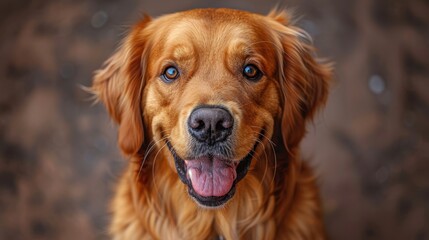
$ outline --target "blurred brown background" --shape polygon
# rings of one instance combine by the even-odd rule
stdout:
[[[309,32],[320,51],[319,55],[333,60],[336,64],[335,80],[326,109],[312,125],[303,145],[304,154],[319,173],[328,231],[332,239],[429,239],[429,10],[429,2],[422,0],[368,0],[274,1],[202,1],[195,0],[173,1],[76,1],[25,1],[1,0],[0,6],[0,239],[107,239],[105,231],[108,220],[107,206],[114,184],[125,162],[121,157],[116,146],[116,130],[101,105],[91,106],[88,95],[78,85],[90,86],[92,73],[111,55],[127,28],[145,12],[153,16],[198,7],[227,7],[247,10],[266,14],[275,4],[295,8],[300,19],[297,24]]]

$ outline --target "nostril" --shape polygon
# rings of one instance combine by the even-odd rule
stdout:
[[[189,123],[189,127],[195,130],[200,130],[204,128],[205,126],[205,124],[203,120],[199,119],[198,119],[192,118],[194,119],[190,119]]]
[[[203,120],[198,120],[200,121],[197,121],[196,127],[193,128],[196,130],[201,130],[205,128],[205,124]]]
[[[224,130],[225,128],[223,126],[223,122],[218,122],[216,125],[216,129],[220,130]]]
[[[216,125],[216,129],[219,130],[226,130],[231,128],[232,126],[232,125],[231,121],[228,121],[223,120],[219,121]]]

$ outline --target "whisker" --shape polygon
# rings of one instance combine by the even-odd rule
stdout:
[[[254,131],[254,133],[258,133],[258,135],[266,139],[271,147],[273,154],[272,153],[274,160],[274,170],[273,174],[270,184],[271,186],[275,180],[275,177],[277,173],[277,156],[275,153],[275,146],[276,144],[269,138],[259,131],[257,132],[258,131]],[[264,147],[264,151],[266,158],[266,164],[268,165],[269,160],[267,155],[266,154],[265,146],[261,140],[260,142]],[[258,130],[261,128],[257,126],[249,126],[251,127],[258,128]]]
[[[277,154],[275,152],[275,146],[274,146],[275,144],[270,141],[271,142],[269,142],[273,152],[272,156],[273,154],[274,158],[274,170],[272,178],[270,185],[274,185],[272,184],[274,183],[277,172]]]
[[[158,143],[167,139],[169,138],[166,136],[162,138],[156,141],[156,143],[153,139],[146,149],[144,157],[140,164],[139,170],[137,176],[137,180],[140,179],[140,175],[142,171],[144,165],[147,159],[151,152]],[[152,146],[151,144],[152,142]]]
[[[165,144],[160,148],[159,149],[156,154],[153,160],[152,169],[152,175],[154,188],[156,192],[157,196],[160,196],[158,187],[157,187],[155,171],[155,167],[156,161],[160,152],[161,152],[163,148],[165,148],[166,145],[167,147],[167,143],[163,143]]]
[[[256,128],[260,131],[257,132],[258,134],[266,139],[271,143],[275,145],[276,145],[271,139],[265,136],[265,134],[261,133],[260,128],[259,126],[251,125],[249,126],[252,128]],[[255,132],[256,134],[256,131]]]
[[[261,182],[264,182],[264,180],[268,171],[268,165],[269,165],[268,163],[269,159],[268,161],[268,156],[266,151],[265,146],[261,140],[257,139],[257,142],[261,144],[262,145],[265,158],[264,157],[265,161],[265,167],[264,172],[262,177]]]

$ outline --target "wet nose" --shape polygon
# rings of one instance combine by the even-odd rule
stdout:
[[[192,137],[201,142],[207,143],[211,145],[217,142],[225,141],[228,136],[231,135],[234,122],[232,117],[230,113],[226,110],[222,108],[218,107],[212,107],[208,106],[206,107],[200,107],[195,109],[190,115],[188,121],[188,130]]]

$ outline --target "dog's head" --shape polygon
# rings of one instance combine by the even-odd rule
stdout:
[[[325,103],[330,72],[328,67],[316,62],[313,56],[313,49],[305,41],[305,33],[299,29],[290,25],[287,14],[274,12],[266,16],[228,9],[201,9],[167,15],[154,20],[146,17],[134,27],[117,52],[95,76],[93,90],[105,104],[110,114],[119,125],[119,144],[124,154],[143,157],[145,150],[157,149],[159,161],[169,161],[169,166],[188,187],[189,194],[199,204],[208,207],[216,207],[224,204],[235,194],[237,182],[245,178],[252,162],[256,162],[273,141],[276,147],[289,150],[295,148],[305,133],[305,121],[311,118],[318,106]],[[149,165],[148,160],[139,163]],[[256,173],[260,170],[251,168]],[[274,160],[268,164],[275,165]]]

